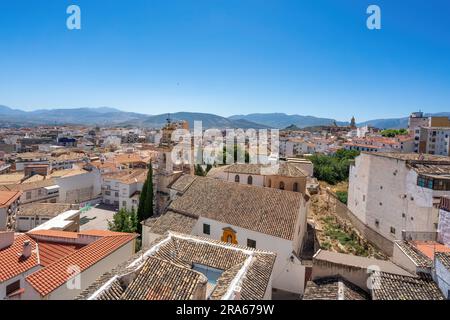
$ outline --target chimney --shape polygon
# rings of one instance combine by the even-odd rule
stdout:
[[[32,246],[30,240],[25,240],[23,244],[23,250],[22,257],[26,259],[30,257],[31,255],[32,250]]]
[[[0,232],[0,250],[4,249],[10,246],[14,243],[14,231],[7,231],[5,232]]]

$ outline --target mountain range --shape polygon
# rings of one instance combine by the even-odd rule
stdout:
[[[244,115],[235,115],[228,117],[207,113],[181,112],[166,114],[151,115],[122,111],[118,109],[107,107],[85,108],[67,108],[43,109],[32,111],[25,111],[0,105],[0,127],[24,127],[40,125],[61,125],[65,124],[86,125],[117,126],[138,126],[150,128],[158,128],[164,125],[169,117],[173,120],[187,120],[192,128],[194,121],[202,121],[203,129],[214,128],[252,128],[256,129],[269,128],[275,128],[282,129],[288,127],[296,127],[301,128],[333,124],[346,125],[350,122],[343,122],[328,118],[321,118],[312,116],[290,115],[283,113],[256,113]],[[408,117],[397,118],[377,119],[357,123],[358,126],[370,125],[381,129],[398,128],[406,128],[408,124]],[[427,114],[428,115],[450,117],[450,112]]]

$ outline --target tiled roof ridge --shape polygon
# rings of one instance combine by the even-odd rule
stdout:
[[[400,250],[416,264],[417,266],[422,267],[426,267],[432,264],[432,260],[423,253],[413,245],[406,241],[402,241],[398,242]],[[418,255],[420,259],[424,259],[424,261],[419,261],[418,262],[417,257],[412,256],[406,249],[404,246],[405,246],[410,250],[411,250],[416,254]],[[425,264],[420,262],[424,262],[427,261],[427,263]]]
[[[110,254],[116,251],[128,243],[129,242],[124,240],[131,240],[137,236],[134,233],[129,235],[123,235],[112,237],[102,237],[93,242],[70,254],[27,276],[26,281],[37,291],[43,296],[45,296],[66,283],[70,279],[68,278],[62,277],[62,279],[55,280],[53,276],[47,275],[48,272],[52,275],[57,274],[58,270],[51,270],[54,269],[58,269],[58,266],[64,264],[73,260],[75,265],[80,260],[79,257],[86,257],[85,255],[86,251],[93,250],[93,248],[101,245],[108,240],[112,238],[124,238],[116,244],[111,244],[111,248],[107,252],[101,253],[99,257],[93,261],[87,262],[85,266],[81,266],[80,271],[81,272],[91,267]],[[52,285],[46,286],[45,280],[52,279]],[[39,281],[39,277],[43,275],[44,274],[43,281]],[[95,248],[95,254],[102,248]]]

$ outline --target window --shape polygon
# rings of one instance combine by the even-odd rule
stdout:
[[[396,231],[396,229],[395,228],[391,226],[390,229],[390,233],[394,235],[395,235]]]
[[[375,225],[378,229],[380,223],[378,219],[375,219]]]
[[[30,200],[31,198],[31,192],[27,192],[26,195],[26,200]]]
[[[279,184],[279,189],[284,190],[285,189],[285,185],[284,182],[281,181]]]
[[[210,235],[210,225],[208,224],[203,224],[203,233],[209,235]]]
[[[366,197],[367,196],[363,195],[363,202],[365,202]]]
[[[127,202],[125,201],[123,201],[122,204],[123,207],[126,207],[127,206]]]
[[[111,195],[111,192],[110,191],[105,191],[105,195],[109,195],[107,196]]]
[[[253,176],[248,176],[247,180],[247,184],[252,185],[253,180],[252,177]]]
[[[256,248],[256,241],[251,239],[247,239],[247,247]]]
[[[20,280],[18,280],[6,286],[6,295],[9,295],[20,289]]]
[[[298,192],[298,184],[296,181],[293,185],[293,190],[294,192]]]
[[[406,214],[404,213],[402,213],[402,218],[405,218],[406,216]]]
[[[239,175],[235,175],[235,182],[239,182],[240,180]]]
[[[119,192],[115,192],[115,197],[119,197]]]

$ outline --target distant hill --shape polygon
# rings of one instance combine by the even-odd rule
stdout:
[[[137,126],[153,128],[159,128],[166,124],[167,114],[151,115],[123,111],[108,107],[86,108],[67,108],[45,109],[30,111],[16,110],[0,104],[0,126],[7,127],[13,127],[43,125],[61,125],[65,124],[86,125],[123,126]],[[271,128],[281,129],[291,127],[301,128],[314,127],[333,124],[335,120],[330,118],[321,118],[312,116],[292,115],[281,113],[257,113],[245,115],[235,115],[228,118],[208,113],[179,112],[170,114],[170,118],[174,120],[187,120],[192,128],[195,120],[202,121],[203,129],[214,128],[241,128],[245,129],[252,128],[256,129]],[[408,123],[408,117],[398,118],[378,119],[357,123],[358,126],[370,125],[382,129],[393,129],[406,128]],[[450,116],[450,112],[440,112],[442,113],[425,114],[429,116]],[[342,122],[336,121],[337,125],[348,125],[348,122]]]
[[[408,126],[408,121],[409,117],[405,117],[401,118],[381,119],[379,119],[371,120],[359,123],[358,122],[358,126],[363,126],[367,125],[382,129],[394,129],[407,128]],[[442,112],[438,113],[426,113],[425,116],[445,116],[450,117],[450,112]]]
[[[297,126],[292,124],[292,125],[289,126],[281,130],[292,131],[297,131],[301,129],[302,128],[297,127]]]
[[[329,118],[320,118],[312,116],[292,115],[288,115],[284,113],[253,113],[255,114],[241,115],[234,115],[228,118],[234,120],[245,120],[266,125],[267,126],[280,129],[285,128],[291,125],[294,125],[300,128],[323,125],[329,125],[333,124],[336,120]],[[338,125],[345,125],[345,122],[337,122]]]
[[[120,111],[118,109],[106,107],[92,108],[68,108],[42,109],[28,112],[3,106],[0,106],[0,126],[7,127],[29,126],[40,125],[61,125],[66,124],[85,125],[138,126],[156,128],[162,127],[166,122],[167,114],[151,115]],[[246,120],[233,120],[213,114],[185,112],[177,112],[169,115],[172,120],[187,120],[193,129],[194,121],[202,121],[203,129],[214,128],[241,128],[245,129],[252,128],[257,129],[268,128],[268,126],[251,122]]]
[[[170,119],[175,120],[187,120],[192,130],[194,125],[194,121],[202,121],[202,125],[203,129],[216,128],[224,129],[225,128],[238,128],[249,129],[247,128],[259,129],[268,128],[268,126],[261,124],[254,123],[249,121],[240,119],[234,120],[216,115],[212,114],[204,113],[180,112],[176,113],[170,113]],[[163,126],[166,122],[168,114],[159,114],[161,115],[147,116],[138,123],[144,127],[159,128]]]
[[[28,112],[11,108],[4,106],[0,106],[0,125],[10,124],[28,126],[33,125],[56,124],[86,124],[90,125],[99,124],[113,124],[126,121],[141,119],[143,115],[137,113],[125,112],[112,108],[107,107],[93,108],[71,108],[49,109],[42,109]]]
[[[272,127],[281,129],[291,126],[295,126],[302,129],[307,128],[333,124],[335,120],[327,118],[320,118],[311,116],[289,115],[282,113],[255,113],[257,114],[239,115],[230,116],[229,119],[243,119]],[[392,129],[407,128],[408,124],[408,117],[404,117],[400,118],[375,119],[359,123],[357,123],[358,127],[368,125],[382,129]],[[427,113],[426,116],[445,116],[450,117],[450,112],[442,112],[438,113]],[[350,124],[348,122],[335,121],[337,125],[341,126]]]

